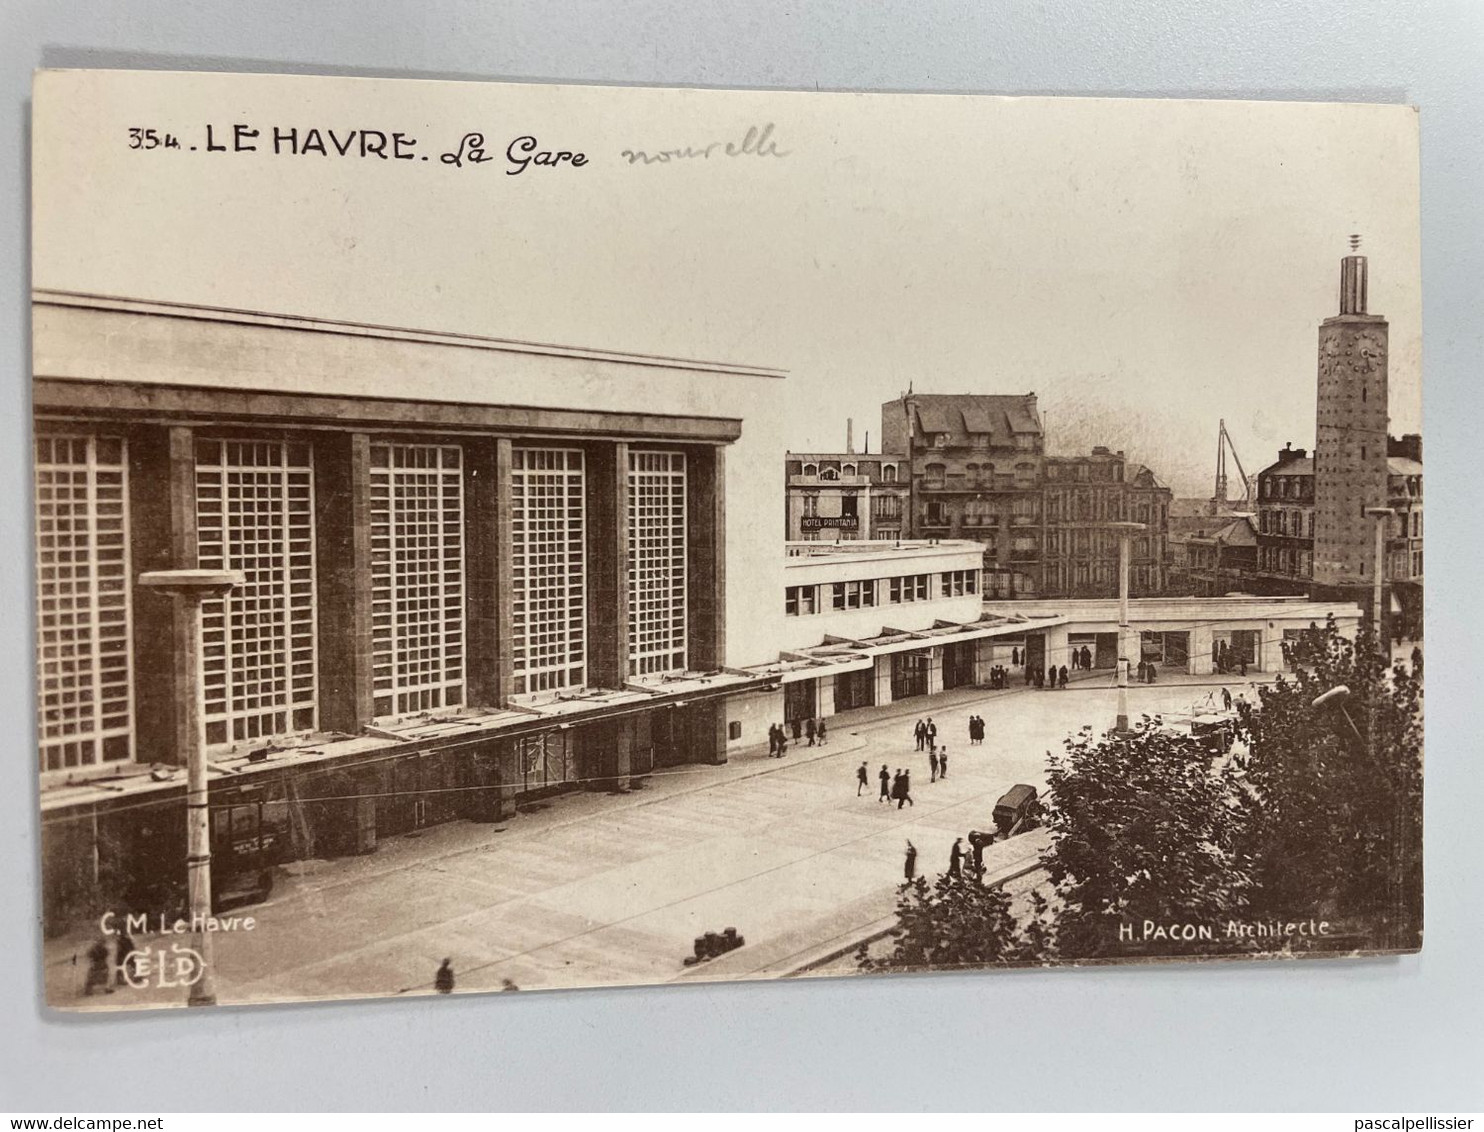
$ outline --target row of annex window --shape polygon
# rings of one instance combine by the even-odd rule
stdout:
[[[208,747],[260,740],[317,727],[317,592],[312,453],[308,444],[256,439],[198,439],[194,452],[198,566],[240,572],[244,582],[226,596],[202,602],[201,724]],[[39,767],[44,772],[71,771],[135,758],[128,460],[124,438],[85,434],[39,436],[34,447]],[[372,444],[369,474],[373,711],[380,718],[463,705],[467,692],[464,460],[458,445]],[[517,696],[582,686],[586,672],[586,530],[584,453],[575,449],[515,447],[511,482],[513,669]],[[634,676],[680,670],[686,659],[686,461],[683,452],[630,452],[628,670]]]
[[[1261,508],[1259,515],[1259,527],[1260,533],[1280,536],[1302,538],[1314,538],[1315,514],[1313,510],[1292,510]]]
[[[1260,546],[1258,550],[1259,558],[1258,563],[1260,572],[1305,579],[1312,578],[1312,552],[1287,546],[1283,547]]]
[[[1260,497],[1266,499],[1290,499],[1312,501],[1314,497],[1314,476],[1272,476],[1262,480]]]
[[[843,611],[930,600],[935,597],[975,596],[980,590],[980,571],[975,569],[940,572],[936,575],[926,573],[871,580],[844,581],[819,585],[790,586],[785,588],[785,615],[790,616],[810,616],[828,609]]]

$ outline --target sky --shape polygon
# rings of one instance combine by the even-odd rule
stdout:
[[[1037,393],[1055,454],[1105,444],[1149,465],[1180,495],[1211,494],[1218,420],[1224,419],[1249,474],[1268,464],[1284,442],[1312,446],[1317,326],[1337,309],[1339,262],[1357,232],[1370,265],[1370,309],[1389,318],[1392,432],[1421,430],[1420,268],[1416,113],[1398,106],[669,90],[149,72],[50,72],[38,78],[33,123],[33,286],[786,368],[787,446],[796,450],[841,449],[850,417],[858,445],[878,443],[880,403],[905,392]],[[309,130],[403,132],[408,160],[361,156],[357,134],[346,153],[272,153],[274,127],[307,141]],[[505,153],[518,137],[585,160],[519,167]],[[487,162],[446,162],[470,131],[484,135]],[[770,125],[771,152],[727,155],[724,147]],[[131,127],[172,134],[180,147],[131,148]],[[230,142],[236,123],[260,132],[241,153]],[[695,156],[646,161],[631,155],[689,148]]]

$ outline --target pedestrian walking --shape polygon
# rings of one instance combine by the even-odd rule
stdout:
[[[434,986],[437,993],[442,994],[451,994],[454,988],[454,975],[451,965],[451,959],[445,958],[439,966],[435,975]]]
[[[887,765],[883,764],[878,775],[880,786],[880,791],[878,802],[889,802],[891,795],[891,777]]]
[[[1244,653],[1239,656],[1239,674],[1244,678],[1247,674],[1247,659],[1245,653]]]
[[[916,750],[921,751],[925,749],[927,732],[925,723],[920,717],[916,723],[914,729],[914,735],[916,742]]]
[[[1020,654],[1018,646],[1017,647],[1012,648],[1012,665],[1019,666],[1021,662]]]
[[[948,763],[948,755],[946,745],[939,751],[938,765],[938,778],[942,779],[946,778]]]
[[[898,799],[898,809],[902,808],[903,804],[915,806],[910,791],[910,771],[906,769],[901,770],[900,787],[900,795]]]
[[[1153,685],[1156,681],[1156,665],[1151,661],[1147,666],[1147,683]]]
[[[961,878],[963,857],[962,838],[958,838],[954,842],[950,852],[948,875],[956,879]]]
[[[931,750],[936,748],[936,736],[939,729],[930,715],[926,722],[926,736],[929,749]]]
[[[818,722],[817,729],[817,744],[822,747],[826,744],[827,738],[827,728],[825,719],[821,718]]]
[[[1058,675],[1059,685],[1060,689],[1065,689],[1068,684],[1069,675],[1067,666],[1064,665],[1060,667]]]
[[[1230,711],[1233,705],[1232,697],[1229,689],[1222,687],[1222,698],[1224,709]]]
[[[768,731],[769,753],[769,757],[776,757],[778,749],[779,739],[779,727],[776,723],[770,725]]]
[[[802,735],[802,721],[796,718],[791,721],[792,738],[796,742],[801,741]]]
[[[1054,690],[1057,685],[1057,667],[1054,665],[1048,666],[1046,679],[1049,686]]]
[[[915,877],[915,867],[917,855],[917,849],[909,839],[906,843],[906,850],[904,864],[904,877],[907,882],[911,882]]]
[[[113,993],[110,965],[110,946],[107,939],[101,936],[91,945],[87,953],[88,963],[83,991],[84,995],[91,996],[99,992],[109,994]]]
[[[1030,686],[1033,681],[1033,673],[1031,668],[1027,665],[1024,670],[1024,682],[1026,686]]]
[[[804,726],[805,734],[807,738],[807,745],[811,747],[815,745],[816,733],[816,724],[814,718],[807,719]]]
[[[1091,669],[1093,665],[1093,657],[1091,652],[1085,644],[1081,650],[1082,665],[1083,669]]]
[[[933,751],[929,755],[930,777],[930,782],[936,782],[939,770],[939,758],[937,752]]]
[[[858,786],[857,793],[857,797],[860,797],[862,792],[869,786],[869,775],[867,763],[863,761],[857,770],[856,775]]]
[[[1419,646],[1414,645],[1410,655],[1412,670],[1412,674],[1415,679],[1421,680],[1423,673],[1423,653]]]

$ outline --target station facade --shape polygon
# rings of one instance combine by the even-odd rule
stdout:
[[[732,697],[731,715],[739,742],[764,743],[770,724],[797,722],[934,695],[957,688],[989,685],[992,668],[1019,665],[1028,634],[1061,622],[1060,613],[1028,615],[1016,606],[1008,612],[986,613],[982,589],[982,544],[966,540],[920,540],[883,542],[789,543],[786,548],[782,594],[782,649],[774,662],[750,667],[748,672],[773,680],[773,687]]]
[[[1138,634],[1139,648],[1128,651],[1131,665],[1142,659],[1160,670],[1203,676],[1216,672],[1218,656],[1229,655],[1233,666],[1244,662],[1249,671],[1274,673],[1289,670],[1283,643],[1297,640],[1306,629],[1323,626],[1332,617],[1342,635],[1353,639],[1361,617],[1361,608],[1354,603],[1311,601],[1306,598],[1230,596],[1132,599],[1129,604],[1129,635]],[[1119,655],[1119,615],[1117,599],[1065,599],[1028,602],[988,602],[985,613],[1056,617],[1058,622],[1027,635],[1026,653],[1032,666],[1069,665],[1071,653],[1087,648],[1092,668],[1115,670]]]
[[[178,705],[195,696],[211,775],[214,842],[226,853],[270,826],[299,856],[372,850],[377,838],[456,818],[500,820],[525,800],[563,789],[624,789],[636,778],[673,764],[726,760],[729,694],[769,683],[746,667],[775,657],[782,621],[771,471],[782,457],[780,372],[255,313],[38,292],[33,302],[38,712],[47,927],[120,900],[138,905],[160,876],[184,875],[184,756],[176,733]],[[185,568],[237,570],[244,583],[201,608],[201,671],[185,672],[177,639],[193,629],[170,601],[135,584],[141,572]]]

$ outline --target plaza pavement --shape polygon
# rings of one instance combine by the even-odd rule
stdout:
[[[223,1003],[430,993],[438,962],[451,958],[458,992],[622,984],[778,975],[890,916],[908,839],[919,848],[918,871],[929,876],[946,868],[952,841],[972,829],[989,829],[995,799],[1018,781],[1043,787],[1047,753],[1082,725],[1110,726],[1117,707],[1109,673],[1096,671],[1064,690],[966,689],[835,717],[825,749],[792,744],[784,760],[749,749],[722,766],[686,766],[654,774],[644,789],[624,796],[580,793],[497,826],[459,822],[384,841],[371,856],[294,863],[267,903],[241,910],[256,926],[215,935],[218,998]],[[1217,677],[1175,677],[1129,690],[1130,714],[1182,714],[1220,699]],[[76,1003],[85,968],[76,941],[53,941],[47,948],[47,978],[52,1004]],[[914,751],[912,724],[931,713],[950,755],[948,779],[930,783],[926,754]],[[748,941],[742,949],[694,968],[682,965],[696,935],[734,926]],[[875,798],[880,764],[911,769],[914,805],[900,809]],[[989,872],[1014,872],[1041,844],[1023,837],[992,846],[985,858]],[[182,991],[123,990],[88,1005],[131,1007],[178,1004]],[[986,718],[990,736],[982,747],[968,746],[967,718],[973,712]],[[872,786],[858,799],[854,771],[865,760]],[[1235,696],[1266,676],[1256,674],[1228,684]]]

